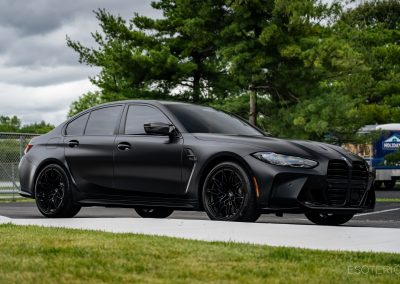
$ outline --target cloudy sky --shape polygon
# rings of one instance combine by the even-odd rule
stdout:
[[[153,17],[160,17],[159,12],[154,10],[150,7],[151,0],[84,0],[76,1],[54,0],[36,0],[32,1],[20,0],[0,0],[0,115],[18,115],[25,124],[43,120],[57,125],[65,120],[70,103],[87,91],[97,89],[89,82],[88,77],[96,75],[99,70],[79,64],[77,54],[71,49],[66,46],[66,35],[89,46],[94,45],[90,33],[99,29],[98,24],[92,11],[102,7],[114,14],[118,14],[127,19],[131,18],[134,12]]]

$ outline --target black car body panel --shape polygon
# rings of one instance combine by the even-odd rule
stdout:
[[[310,211],[354,213],[372,210],[374,206],[366,201],[373,190],[372,186],[373,176],[363,159],[347,152],[340,147],[322,143],[308,141],[286,140],[259,135],[243,135],[200,133],[189,133],[183,124],[167,106],[173,104],[193,107],[188,104],[154,101],[124,101],[94,107],[75,116],[48,133],[32,140],[33,147],[22,159],[19,167],[20,173],[21,195],[34,198],[35,178],[42,167],[51,163],[59,164],[70,174],[74,189],[74,201],[83,206],[91,206],[95,205],[124,207],[157,206],[170,207],[185,210],[203,210],[201,191],[205,176],[211,167],[222,161],[235,161],[244,167],[253,180],[257,189],[257,207],[264,212],[306,212]],[[156,111],[159,118],[174,125],[177,131],[174,136],[152,135],[141,133],[132,135],[126,133],[136,129],[126,125],[131,110],[135,113]],[[87,125],[93,111],[114,106],[113,118],[116,122],[112,133],[102,134],[93,127],[93,134],[85,135],[78,124],[69,135],[66,129],[68,125],[79,118]],[[294,168],[269,164],[254,157],[255,152],[269,152],[305,158],[319,163],[313,168]]]

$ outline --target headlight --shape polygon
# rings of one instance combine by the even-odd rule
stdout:
[[[299,168],[312,168],[318,165],[318,162],[311,160],[299,157],[279,154],[272,152],[259,152],[252,155],[259,160],[275,165]]]

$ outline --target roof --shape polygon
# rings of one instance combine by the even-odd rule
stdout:
[[[184,102],[178,101],[159,100],[158,100],[124,100],[119,102],[126,103],[145,103],[151,103],[168,104],[182,104],[191,105],[191,103]]]
[[[108,106],[120,104],[133,103],[144,103],[156,105],[168,105],[172,104],[189,105],[196,105],[194,104],[176,101],[155,100],[121,100],[119,101],[115,101],[107,102],[100,104],[96,105],[85,110],[84,111],[92,110],[96,108],[104,106]]]

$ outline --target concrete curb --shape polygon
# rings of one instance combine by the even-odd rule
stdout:
[[[10,223],[18,225],[35,225],[47,227],[54,227],[93,230],[116,233],[131,233],[173,237],[206,241],[216,241],[246,243],[275,246],[296,247],[300,248],[328,250],[379,252],[400,253],[400,229],[384,228],[302,225],[247,223],[222,222],[203,220],[159,219],[119,218],[88,218],[54,219],[11,219],[0,216],[0,223]]]
[[[0,216],[0,224],[4,224],[11,223],[12,220],[10,218],[2,216]]]

